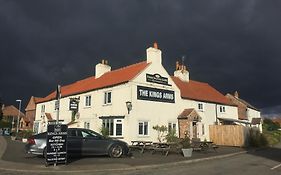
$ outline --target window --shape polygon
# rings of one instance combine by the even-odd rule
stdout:
[[[203,103],[198,103],[198,110],[203,111],[204,109]]]
[[[109,137],[110,136],[122,136],[123,134],[123,119],[114,119],[110,118],[112,119],[103,119],[102,121],[103,127],[107,128],[108,130]]]
[[[220,106],[220,112],[225,112],[225,107],[224,106]]]
[[[168,132],[176,131],[177,127],[176,129],[176,123],[172,122],[169,122],[168,125]]]
[[[139,122],[139,135],[143,136],[147,136],[148,134],[148,122],[141,122],[143,121]]]
[[[84,128],[86,129],[90,129],[90,122],[84,122]]]
[[[205,128],[203,123],[202,125],[202,135],[206,134],[205,133]]]
[[[41,108],[41,112],[44,113],[45,111],[45,105],[42,105]]]
[[[85,96],[85,106],[87,107],[91,106],[91,95],[87,95],[89,96]]]
[[[104,104],[111,104],[111,92],[105,92],[104,99]]]

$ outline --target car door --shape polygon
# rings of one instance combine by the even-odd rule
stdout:
[[[72,128],[68,129],[67,147],[68,151],[69,154],[80,155],[82,155],[82,138],[83,140],[82,136],[81,131],[74,129],[70,129]]]
[[[100,155],[107,154],[107,149],[109,144],[108,140],[105,139],[99,135],[95,135],[93,132],[89,132],[88,130],[81,130],[81,132],[83,139],[83,146],[82,150],[84,155]]]

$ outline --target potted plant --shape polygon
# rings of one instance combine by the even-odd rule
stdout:
[[[190,139],[188,136],[184,136],[186,137],[182,139],[180,143],[182,147],[182,152],[184,157],[191,157],[192,155],[193,148],[191,148]]]

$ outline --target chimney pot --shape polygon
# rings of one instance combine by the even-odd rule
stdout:
[[[158,49],[158,45],[157,42],[154,42],[153,48],[154,47],[156,49]]]

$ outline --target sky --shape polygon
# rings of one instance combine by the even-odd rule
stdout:
[[[95,74],[95,65],[103,59],[107,59],[113,70],[119,68],[146,60],[146,49],[156,42],[162,51],[162,63],[171,76],[175,68],[175,62],[184,58],[184,62],[188,69],[192,80],[207,82],[222,93],[232,93],[237,90],[241,98],[258,108],[265,109],[270,113],[281,112],[281,94],[280,90],[281,60],[281,1],[269,0],[211,0],[128,0],[92,0],[60,1],[54,0],[42,1],[0,0],[0,96],[5,104],[19,105],[15,99],[22,99],[24,109],[31,96],[42,97],[46,96],[55,89],[57,84],[65,85]]]

